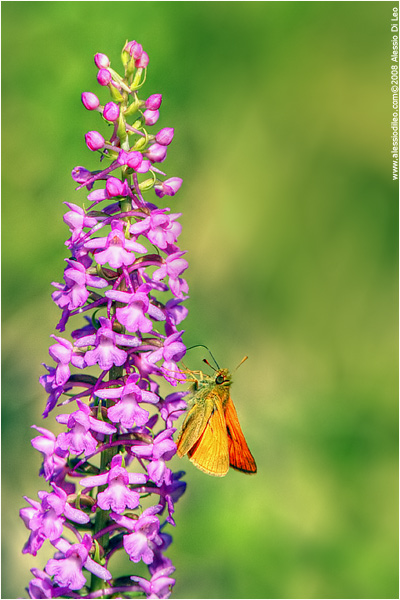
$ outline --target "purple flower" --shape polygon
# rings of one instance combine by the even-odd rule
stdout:
[[[22,508],[19,513],[27,528],[31,530],[31,534],[29,539],[23,550],[23,553],[31,553],[34,557],[46,539],[53,541],[57,539],[62,535],[65,518],[81,524],[88,523],[90,519],[88,515],[79,510],[73,508],[66,502],[67,498],[67,494],[53,483],[54,492],[48,493],[43,491],[38,493],[40,503],[27,497],[23,498],[32,506],[29,508]]]
[[[176,214],[167,215],[165,209],[155,209],[150,216],[140,221],[138,221],[130,227],[130,232],[135,235],[143,234],[155,245],[164,250],[170,245],[175,243],[181,231],[181,225],[175,220],[180,217],[180,213]]]
[[[117,178],[113,177],[108,177],[106,184],[106,191],[109,198],[120,196],[126,196],[128,193],[128,187],[126,183]],[[114,228],[120,228],[117,220],[114,224]]]
[[[88,477],[80,481],[80,484],[86,488],[91,488],[97,486],[102,486],[107,485],[106,489],[98,494],[97,499],[99,507],[103,510],[111,510],[118,514],[122,514],[126,508],[133,509],[138,508],[140,501],[140,493],[130,489],[126,486],[134,484],[142,484],[146,482],[147,478],[144,474],[130,473],[122,466],[122,455],[115,455],[111,462],[111,467],[109,471],[97,476]]]
[[[46,565],[45,570],[49,575],[53,576],[56,583],[61,586],[65,586],[72,590],[80,590],[86,583],[86,579],[82,573],[82,567],[84,567],[98,577],[106,581],[113,578],[109,571],[91,559],[89,555],[89,551],[92,545],[91,535],[85,534],[81,543],[71,545],[65,540],[60,540],[56,547],[61,551],[61,557],[49,560]]]
[[[114,423],[119,423],[127,429],[133,428],[136,426],[141,426],[146,424],[149,418],[149,413],[138,405],[139,402],[144,402],[154,404],[158,403],[158,396],[154,393],[140,388],[137,384],[139,376],[135,373],[128,377],[125,386],[117,388],[104,388],[97,391],[97,396],[101,398],[120,399],[115,405],[108,408],[108,418]]]
[[[148,473],[151,479],[159,486],[168,479],[171,473],[170,469],[166,466],[166,462],[170,460],[176,453],[176,445],[172,438],[172,434],[176,431],[172,427],[171,429],[167,429],[158,434],[155,438],[152,445],[152,460],[148,466]]]
[[[145,509],[137,520],[133,520],[115,513],[111,513],[111,516],[114,521],[132,531],[133,532],[123,537],[123,545],[131,561],[138,562],[141,560],[146,564],[151,564],[154,557],[154,551],[157,546],[161,546],[162,540],[159,534],[160,530],[160,526],[159,519],[154,515],[160,510],[160,506],[156,506]]]
[[[85,211],[80,207],[72,203],[65,202],[66,206],[68,206],[70,210],[66,213],[63,218],[64,222],[68,225],[72,234],[72,241],[75,241],[81,237],[83,229],[86,227],[90,228],[94,227],[97,223],[97,219],[86,215]]]
[[[68,425],[69,431],[60,433],[57,438],[57,445],[63,450],[68,450],[72,453],[78,455],[84,452],[86,456],[93,454],[97,446],[97,440],[92,436],[91,430],[106,435],[110,435],[116,432],[116,428],[114,426],[99,420],[91,416],[89,407],[81,402],[77,401],[79,409],[71,414],[62,414],[57,416],[56,419],[59,423]]]
[[[122,334],[118,334],[113,331],[111,321],[103,317],[99,317],[100,326],[96,334],[82,337],[75,342],[76,346],[83,347],[93,345],[96,347],[92,350],[88,350],[85,354],[84,358],[86,365],[91,366],[97,363],[102,370],[109,370],[113,365],[122,366],[125,362],[127,358],[127,353],[123,350],[117,347],[118,342],[121,345],[134,347],[140,344],[140,340]]]
[[[163,265],[153,273],[153,281],[159,281],[167,276],[169,277],[169,285],[173,294],[177,297],[180,297],[183,293],[187,292],[187,287],[179,277],[186,269],[188,265],[187,261],[181,257],[186,253],[184,252],[176,252],[166,258]]]
[[[32,428],[36,429],[41,434],[31,440],[31,445],[43,455],[43,465],[40,474],[44,476],[47,481],[51,479],[55,482],[63,475],[66,465],[66,460],[67,452],[58,448],[56,441],[56,436],[50,430],[33,425]]]
[[[175,526],[175,522],[172,516],[175,511],[174,505],[184,493],[186,489],[186,482],[180,480],[185,473],[181,471],[177,473],[173,473],[168,469],[168,473],[159,489],[160,491],[160,503],[163,509],[159,512],[163,512],[165,505],[168,509],[168,516],[165,520]]]
[[[172,423],[180,417],[186,410],[187,406],[186,401],[182,398],[188,394],[187,392],[175,392],[166,396],[163,402],[160,410],[161,416],[165,422],[167,427],[171,427]]]
[[[81,184],[87,184],[87,189],[91,189],[91,188],[93,184],[89,184],[88,182],[92,179],[92,173],[88,170],[83,167],[79,166],[75,166],[71,173],[73,180]]]
[[[106,292],[107,298],[114,300],[120,303],[127,303],[126,307],[116,309],[117,318],[119,322],[125,326],[128,331],[133,332],[139,331],[143,333],[147,333],[151,331],[153,327],[152,321],[145,316],[146,312],[158,321],[165,320],[165,316],[162,310],[150,303],[148,295],[149,285],[143,284],[133,293],[118,291],[110,291]]]
[[[29,583],[28,589],[29,597],[35,599],[54,598],[66,595],[69,591],[69,587],[59,587],[54,584],[49,576],[45,572],[35,568],[30,570],[34,576],[34,577]]]
[[[65,259],[69,266],[64,272],[65,286],[55,283],[51,284],[59,289],[51,295],[54,301],[60,308],[67,308],[73,310],[84,305],[90,294],[88,286],[101,289],[108,286],[107,282],[102,278],[94,276],[88,274],[84,265],[76,261]]]
[[[131,579],[138,582],[148,598],[169,598],[171,594],[171,589],[175,583],[175,579],[168,576],[175,571],[175,567],[171,566],[158,571],[151,577],[150,581],[142,577],[136,576],[131,576]]]
[[[112,229],[107,237],[102,237],[94,238],[85,243],[85,248],[90,249],[95,249],[100,250],[95,253],[95,259],[97,263],[103,265],[108,262],[112,268],[118,268],[130,265],[134,262],[135,256],[133,252],[137,252],[141,253],[146,252],[146,248],[132,239],[126,239],[122,229],[122,224],[116,220],[111,223]]]
[[[140,151],[132,151],[128,152],[122,151],[119,154],[117,161],[121,165],[126,165],[135,170],[139,168],[143,160],[143,157]]]
[[[83,368],[84,364],[83,357],[75,354],[73,345],[69,341],[54,335],[50,335],[58,342],[49,347],[49,355],[58,363],[55,372],[55,385],[62,385],[66,383],[70,376],[70,372],[69,363],[70,363],[79,368]]]
[[[182,184],[182,179],[177,177],[173,177],[155,185],[155,191],[157,196],[161,198],[166,195],[170,196],[174,196],[180,188]]]
[[[56,369],[48,366],[43,363],[43,365],[49,372],[39,377],[40,384],[44,387],[49,396],[46,407],[42,417],[46,418],[51,410],[54,408],[58,400],[64,391],[64,384],[57,383],[56,378]]]

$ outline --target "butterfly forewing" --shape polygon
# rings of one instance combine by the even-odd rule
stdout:
[[[230,397],[229,397],[224,406],[224,414],[225,418],[229,452],[229,462],[231,467],[246,473],[256,473],[257,469],[255,461],[249,449],[240,426],[235,407]]]

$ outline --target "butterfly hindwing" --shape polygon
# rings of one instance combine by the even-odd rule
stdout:
[[[211,403],[206,403],[204,399],[200,402],[196,402],[189,411],[186,416],[182,425],[177,441],[177,453],[179,457],[182,457],[188,453],[203,432],[212,413],[213,408]]]
[[[230,396],[224,405],[224,415],[226,423],[226,428],[228,441],[229,455],[229,462],[231,467],[246,473],[256,473],[257,469],[255,461],[249,449],[242,431],[239,422],[235,407]]]
[[[212,408],[212,410],[206,426],[197,441],[188,452],[188,456],[193,463],[201,470],[211,475],[218,476],[224,476],[228,472],[229,466],[229,460],[228,441],[224,414],[221,401],[217,394],[211,393],[207,396],[207,402]]]

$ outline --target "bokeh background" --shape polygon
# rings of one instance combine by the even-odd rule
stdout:
[[[177,525],[169,554],[177,568],[174,598],[398,598],[398,283],[398,189],[391,174],[390,22],[393,2],[2,2],[3,270],[2,300],[3,332],[2,472],[3,598],[25,597],[30,567],[43,567],[46,554],[21,556],[20,550],[29,534],[17,517],[23,494],[34,498],[44,482],[37,477],[41,457],[30,447],[31,423],[40,425],[45,398],[38,380],[59,313],[50,300],[51,281],[61,281],[68,229],[62,221],[63,201],[77,201],[69,171],[77,164],[97,168],[97,157],[85,148],[83,133],[102,126],[99,116],[83,110],[80,100],[81,91],[103,92],[96,83],[95,52],[107,53],[118,71],[120,51],[126,39],[140,41],[150,56],[145,96],[160,91],[164,97],[159,125],[175,127],[175,139],[164,164],[168,175],[182,176],[185,184],[169,206],[182,213],[181,247],[188,250],[190,296],[185,338],[187,345],[207,343],[221,365],[234,369],[245,353],[251,358],[236,372],[233,395],[243,428],[260,470],[254,478],[234,472],[215,480],[176,458],[175,469],[186,468],[188,491],[175,508]],[[186,362],[193,369],[201,367],[204,349],[191,350]]]

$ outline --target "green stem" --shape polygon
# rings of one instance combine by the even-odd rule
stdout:
[[[94,532],[95,534],[102,530],[110,523],[109,512],[101,509],[97,507]],[[103,473],[109,465],[114,455],[118,454],[118,446],[108,448],[101,453],[100,471]],[[92,592],[103,589],[105,582],[92,573],[90,591]],[[123,368],[115,366],[110,369],[109,376],[109,380],[117,379],[123,375]],[[99,538],[98,537],[98,542],[101,547],[107,550],[109,538],[109,534],[107,533]],[[106,489],[107,484],[99,486],[97,495]],[[107,400],[107,409],[109,406],[111,400]]]

